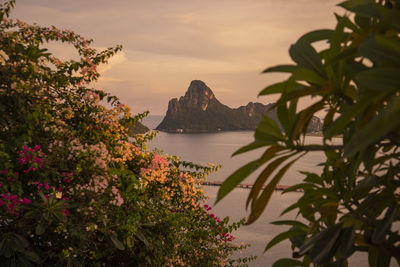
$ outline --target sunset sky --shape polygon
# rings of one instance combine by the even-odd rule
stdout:
[[[288,0],[284,1],[268,0],[204,0],[200,1],[188,0],[83,0],[18,0],[12,16],[30,23],[35,22],[44,26],[52,25],[64,29],[70,29],[86,37],[94,39],[94,47],[101,49],[119,44],[123,45],[123,51],[114,57],[109,64],[101,69],[102,78],[95,86],[117,95],[125,103],[131,106],[134,112],[149,110],[154,115],[164,115],[170,99],[184,94],[192,79],[202,80],[210,87],[221,102],[231,107],[237,107],[252,101],[267,103],[274,101],[273,97],[262,97],[257,99],[258,92],[267,85],[280,80],[283,76],[259,73],[268,66],[291,62],[288,53],[289,46],[303,34],[313,29],[326,28],[333,28],[335,24],[334,12],[344,13],[342,9],[334,6],[339,1],[327,0]],[[67,58],[75,56],[69,47],[52,45],[52,50],[60,56]]]

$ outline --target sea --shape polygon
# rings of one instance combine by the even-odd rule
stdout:
[[[221,182],[236,170],[245,164],[261,155],[262,149],[231,157],[235,151],[253,140],[253,131],[234,131],[232,132],[205,133],[199,134],[185,134],[160,132],[148,145],[150,150],[157,149],[166,154],[178,156],[187,161],[191,161],[201,165],[206,165],[210,163],[215,163],[223,165],[219,171],[210,175],[206,180]],[[291,258],[290,242],[282,242],[264,253],[265,246],[276,235],[287,230],[287,227],[273,225],[269,222],[280,220],[295,219],[297,214],[293,212],[280,216],[283,210],[297,201],[302,193],[295,192],[282,194],[282,191],[275,191],[268,205],[258,220],[252,224],[243,226],[233,233],[236,243],[249,243],[250,247],[233,257],[244,257],[253,255],[258,256],[256,260],[249,263],[249,266],[272,266],[275,261],[281,258]],[[250,189],[236,188],[221,201],[215,204],[215,200],[219,187],[215,186],[205,186],[204,190],[210,197],[207,204],[213,207],[212,212],[221,218],[229,217],[232,222],[237,221],[248,216],[245,204]],[[287,172],[281,181],[280,185],[291,185],[301,182],[305,177],[299,171],[314,172],[318,173],[322,169],[318,164],[324,161],[325,155],[321,152],[312,152],[297,161]],[[355,253],[350,260],[350,266],[368,266],[368,259],[366,253]],[[155,129],[164,116],[148,116],[141,122],[151,129]],[[321,144],[322,137],[312,136],[306,137],[306,143]],[[242,182],[252,184],[257,176],[257,172]],[[337,144],[342,143],[340,138],[332,140]],[[393,260],[390,266],[399,266]]]

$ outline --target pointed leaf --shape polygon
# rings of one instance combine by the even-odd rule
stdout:
[[[322,63],[322,59],[320,55],[316,51],[309,43],[305,41],[300,39],[300,40],[290,47],[289,53],[293,61],[295,61],[299,66],[303,68],[307,68],[314,71],[320,76],[325,78],[326,76]]]
[[[334,32],[330,29],[319,29],[321,30],[317,30],[309,32],[300,37],[300,40],[307,41],[305,42],[311,43],[324,40],[329,40],[333,33]]]
[[[277,65],[279,66],[270,67],[264,70],[263,73],[276,72],[285,72],[292,73],[299,68],[295,65]]]
[[[372,237],[372,242],[379,244],[380,243],[384,241],[388,230],[390,230],[391,227],[394,220],[398,214],[398,208],[396,207],[390,207],[387,211],[385,216],[384,219],[380,220],[374,230]]]
[[[390,254],[388,254],[381,250],[379,250],[376,248],[372,246],[369,247],[368,256],[368,262],[370,267],[389,267],[391,258]]]
[[[355,245],[354,247],[356,235],[355,236],[354,227],[349,227],[345,229],[343,229],[343,233],[341,234],[340,241],[340,245],[339,249],[340,253],[342,259],[346,259],[352,255],[355,251]]]
[[[123,244],[118,238],[115,234],[111,234],[113,235],[110,235],[110,238],[113,243],[117,249],[122,250],[126,249],[125,248]]]
[[[259,96],[267,95],[271,94],[275,94],[280,93],[280,94],[284,93],[288,93],[299,89],[304,88],[304,85],[299,84],[292,81],[283,81],[285,82],[276,83],[272,85],[268,86],[261,91],[258,95]]]
[[[361,56],[365,57],[369,59],[373,62],[385,62],[397,65],[399,64],[399,55],[390,50],[384,48],[378,44],[377,44],[376,40],[373,35],[367,39],[367,40],[362,42],[359,47],[358,50],[358,55]]]
[[[274,237],[267,245],[264,250],[264,252],[265,252],[277,244],[289,238],[294,236],[306,234],[305,233],[303,230],[295,229],[297,228],[292,228],[285,232],[283,232]]]
[[[282,178],[283,176],[290,167],[295,162],[300,158],[306,154],[303,154],[291,161],[282,168],[279,171],[265,188],[259,198],[255,200],[253,200],[251,213],[246,224],[250,224],[253,222],[261,215],[269,201],[277,185]]]
[[[299,250],[298,254],[301,256],[308,252],[311,248],[313,248],[318,241],[323,240],[328,240],[336,235],[340,233],[341,228],[340,224],[335,224],[337,225],[332,225],[329,227],[320,232],[304,242],[304,243]],[[336,232],[340,231],[339,232],[339,233]]]
[[[289,135],[290,140],[296,140],[301,132],[305,132],[311,119],[315,113],[324,108],[324,104],[323,100],[321,100],[308,107],[299,113],[298,117],[297,118],[296,123],[292,129],[292,130]]]
[[[284,259],[280,259],[273,264],[272,267],[290,267],[303,266],[303,263],[300,261],[288,258],[282,258]]]
[[[144,234],[139,230],[136,232],[136,237],[140,240],[147,246],[149,246],[149,243],[146,238]]]
[[[390,50],[395,53],[400,54],[400,39],[395,37],[389,37],[382,35],[375,34],[375,40],[378,45],[388,50]]]
[[[322,235],[320,237],[315,243],[310,253],[310,258],[313,263],[320,264],[326,264],[333,256],[336,250],[338,237],[340,236],[341,230],[341,225],[334,225],[329,227],[326,232]]]
[[[235,156],[246,152],[260,148],[266,146],[274,144],[275,142],[257,141],[255,141],[247,145],[242,147],[233,153],[232,156]]]
[[[325,139],[329,139],[336,135],[342,133],[347,124],[349,124],[354,118],[356,116],[360,113],[366,109],[366,107],[375,99],[367,95],[362,99],[360,99],[360,100],[357,104],[350,106],[348,106],[344,107],[342,112],[340,113],[344,114],[338,118],[327,128],[325,133],[324,136]]]
[[[360,72],[355,78],[359,85],[372,90],[376,90],[380,91],[385,90],[400,90],[400,68],[373,68]],[[400,61],[400,56],[399,59]]]
[[[225,180],[220,187],[218,191],[217,197],[215,203],[217,203],[223,198],[230,192],[245,179],[246,179],[249,174],[256,170],[259,166],[259,160],[255,160],[255,161],[250,162],[243,166],[237,170],[226,179]]]
[[[274,120],[268,117],[263,115],[262,117],[262,121],[259,124],[256,130],[255,136],[258,134],[256,133],[261,133],[269,135],[275,137],[280,140],[283,139],[283,135],[280,128]]]
[[[248,204],[256,199],[263,186],[266,181],[275,170],[286,160],[296,154],[297,154],[297,151],[286,156],[281,157],[276,159],[269,164],[267,166],[261,173],[257,178],[248,196],[246,203],[246,209],[248,206]]]
[[[290,78],[290,80],[295,81],[305,81],[311,84],[322,85],[326,83],[327,81],[312,70],[304,68],[300,68],[294,72]]]
[[[301,222],[292,220],[282,220],[280,221],[276,221],[270,222],[271,224],[276,225],[286,225],[295,226],[300,228],[304,230],[305,231],[306,231],[310,228],[308,226]]]
[[[400,127],[400,96],[397,96],[381,113],[376,116],[367,124],[354,134],[350,141],[345,145],[344,152],[344,157],[350,157],[373,143],[386,137],[388,133]]]

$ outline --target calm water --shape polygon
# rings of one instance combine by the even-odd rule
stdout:
[[[241,132],[230,132],[203,134],[172,134],[161,132],[149,145],[150,149],[157,148],[162,150],[167,154],[179,156],[186,160],[205,165],[209,162],[222,164],[223,166],[218,172],[209,176],[208,181],[222,181],[240,167],[259,156],[262,151],[255,151],[231,158],[232,153],[253,140],[253,132],[239,131]],[[251,266],[271,266],[278,258],[291,257],[291,252],[289,242],[279,244],[264,254],[263,251],[267,243],[277,234],[286,230],[285,227],[272,225],[268,222],[284,219],[294,219],[295,213],[287,214],[283,217],[279,217],[281,212],[300,197],[300,193],[289,193],[283,195],[279,192],[274,192],[269,204],[259,219],[251,225],[242,227],[234,234],[237,242],[251,243],[251,247],[241,255],[257,255],[258,259],[251,264]],[[205,191],[211,198],[208,203],[213,206],[213,212],[220,217],[228,216],[233,220],[239,220],[247,215],[244,205],[249,191],[248,189],[236,189],[218,204],[214,206],[215,198],[219,187],[206,186]],[[290,185],[300,182],[304,177],[298,170],[317,172],[321,169],[316,165],[325,159],[324,153],[309,153],[295,163],[279,184]],[[354,255],[351,261],[351,266],[368,266],[366,255]],[[151,116],[144,120],[144,124],[153,130],[163,118],[159,116]],[[315,143],[321,143],[321,137],[309,137],[306,142]],[[256,178],[256,174],[244,180],[244,183],[252,183]],[[340,142],[339,138],[336,142]]]

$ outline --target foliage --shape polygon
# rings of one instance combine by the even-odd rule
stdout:
[[[312,151],[323,151],[327,159],[321,163],[322,173],[304,173],[305,181],[288,188],[285,192],[301,189],[303,193],[299,201],[286,209],[283,213],[293,210],[297,210],[300,221],[277,221],[273,224],[290,226],[289,230],[276,236],[267,246],[265,250],[288,238],[292,245],[294,259],[281,259],[273,266],[347,266],[347,259],[356,251],[367,253],[370,266],[388,266],[392,257],[400,264],[400,234],[394,227],[400,221],[400,197],[399,193],[400,179],[399,151],[400,139],[400,1],[350,0],[339,5],[351,13],[341,16],[336,14],[337,24],[334,30],[325,29],[313,31],[304,35],[290,47],[289,53],[295,64],[267,68],[264,73],[276,72],[289,73],[289,79],[266,87],[259,95],[281,94],[276,106],[283,132],[273,120],[264,118],[255,131],[254,142],[238,150],[235,154],[239,154],[258,148],[267,147],[262,156],[239,169],[226,179],[219,191],[217,201],[221,199],[252,172],[266,164],[250,193],[246,204],[252,208],[247,223],[251,223],[258,218],[267,205],[273,190],[287,170],[299,158]],[[311,118],[315,113],[326,110],[324,119],[322,144],[305,144],[305,132]],[[308,96],[314,97],[313,103],[301,110],[297,105],[300,98]],[[318,52],[314,47],[314,42],[327,41],[327,46]],[[342,136],[342,143],[334,142],[334,136]]]
[[[174,157],[168,157],[146,150],[146,141],[153,137],[154,133],[129,137],[129,129],[146,114],[142,114],[132,117],[129,107],[120,103],[116,97],[90,87],[90,83],[100,76],[95,68],[120,50],[120,46],[99,52],[89,46],[92,41],[67,30],[29,25],[19,20],[10,19],[9,14],[15,2],[10,1],[0,5],[0,108],[2,115],[0,119],[0,259],[3,266],[115,266],[139,266],[181,265],[208,266],[235,264],[229,257],[233,252],[246,246],[232,243],[231,232],[239,227],[243,222],[229,223],[227,218],[221,220],[209,212],[209,207],[203,204],[207,198],[199,184],[215,167],[196,166]],[[49,41],[66,43],[75,47],[81,60],[60,60],[43,47]],[[100,104],[106,101],[111,108],[107,108]]]

